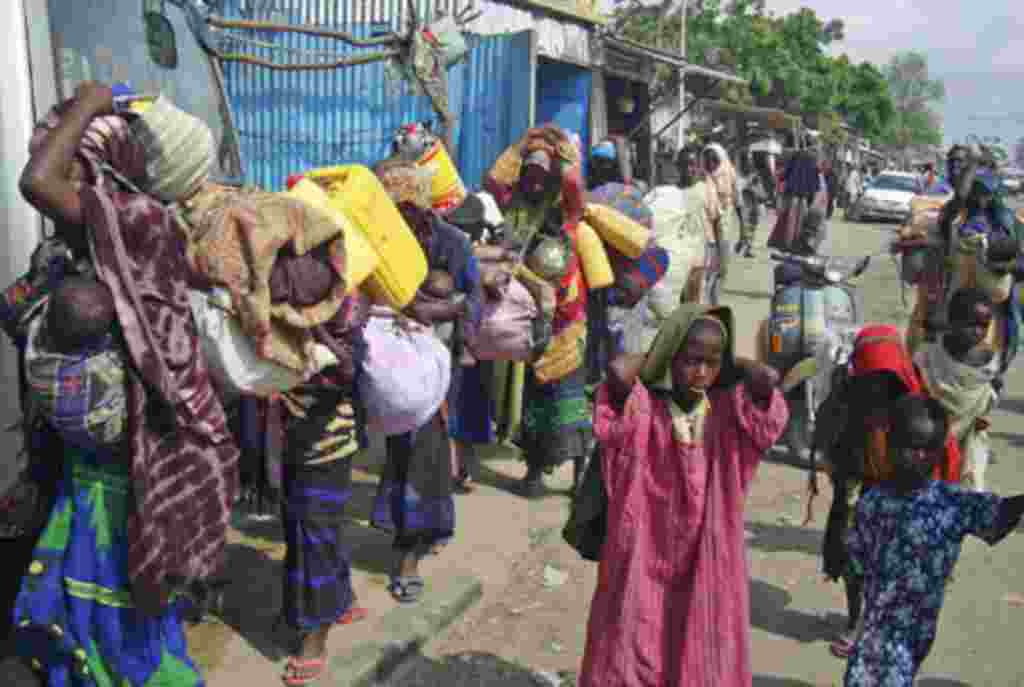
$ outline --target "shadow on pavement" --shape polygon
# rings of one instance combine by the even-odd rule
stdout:
[[[747,541],[747,545],[767,553],[786,552],[799,552],[814,556],[821,553],[823,532],[800,527],[783,525],[775,525],[752,521],[745,524],[745,529],[755,536]]]
[[[1005,441],[1008,444],[1013,448],[1024,448],[1024,435],[1007,432],[991,432],[990,435],[993,439]]]
[[[786,637],[802,643],[811,643],[831,637],[832,627],[819,616],[787,608],[793,596],[787,591],[766,582],[754,579],[750,584],[751,625],[776,635]]]
[[[753,675],[752,687],[814,687],[814,685],[798,679],[783,677],[763,675]]]
[[[1011,413],[1024,414],[1024,398],[1020,397],[1015,397],[1011,398],[1004,398],[1000,400],[998,408],[1000,410],[1004,410]]]
[[[507,661],[493,654],[478,652],[469,652],[446,656],[439,659],[429,658],[418,652],[406,660],[387,684],[397,687],[434,687],[439,684],[448,687],[478,687],[483,684],[492,687],[568,687],[575,684],[575,675],[544,675]]]

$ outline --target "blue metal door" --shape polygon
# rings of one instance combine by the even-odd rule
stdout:
[[[590,102],[592,81],[592,75],[590,71],[571,64],[546,60],[541,60],[538,65],[536,77],[537,87],[536,123],[541,124],[552,122],[569,132],[578,134],[585,151],[589,145]]]

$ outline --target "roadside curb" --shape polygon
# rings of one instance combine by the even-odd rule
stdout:
[[[400,606],[385,614],[371,631],[375,634],[392,638],[385,642],[366,642],[358,645],[344,656],[332,659],[330,663],[330,675],[324,682],[335,687],[378,687],[386,682],[405,660],[414,655],[427,643],[469,610],[482,597],[483,585],[478,578],[466,574],[428,580],[424,596],[420,602],[407,606]]]

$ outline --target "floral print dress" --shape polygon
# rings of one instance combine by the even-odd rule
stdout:
[[[934,640],[947,582],[960,555],[963,540],[968,535],[974,535],[993,545],[1007,534],[1009,529],[1000,517],[1002,499],[992,493],[974,493],[948,483],[936,481],[908,495],[899,494],[882,487],[870,489],[859,500],[855,525],[848,538],[849,551],[855,565],[863,569],[866,577],[864,626],[848,663],[845,687],[910,687]]]

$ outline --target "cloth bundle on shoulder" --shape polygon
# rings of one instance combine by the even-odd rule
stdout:
[[[359,377],[359,389],[366,414],[367,430],[390,436],[408,433],[426,424],[438,411],[447,394],[451,380],[451,353],[430,328],[411,321],[386,308],[374,307],[364,332],[367,348],[362,373]]]
[[[647,292],[664,277],[669,268],[669,253],[651,240],[642,254],[637,259],[631,259],[615,251],[610,251],[610,257],[615,277],[615,286],[611,289],[610,304],[617,307],[628,308],[634,307]]]
[[[243,330],[252,340],[258,355],[304,376],[316,373],[312,328],[328,321],[336,314],[347,293],[344,228],[328,213],[288,195],[255,191],[247,192],[221,188],[203,192],[185,205],[184,216],[190,232],[189,260],[194,270],[214,285],[225,288],[231,295],[232,307]],[[271,296],[271,273],[280,254],[288,250],[296,256],[306,255],[319,248],[333,273],[333,283],[326,298],[312,305],[299,305],[289,302],[273,303]]]
[[[537,334],[534,324],[541,313],[532,295],[519,280],[511,279],[500,298],[488,298],[484,303],[482,316],[477,334],[471,346],[474,356],[479,360],[507,360],[521,362],[531,360],[538,345]]]

